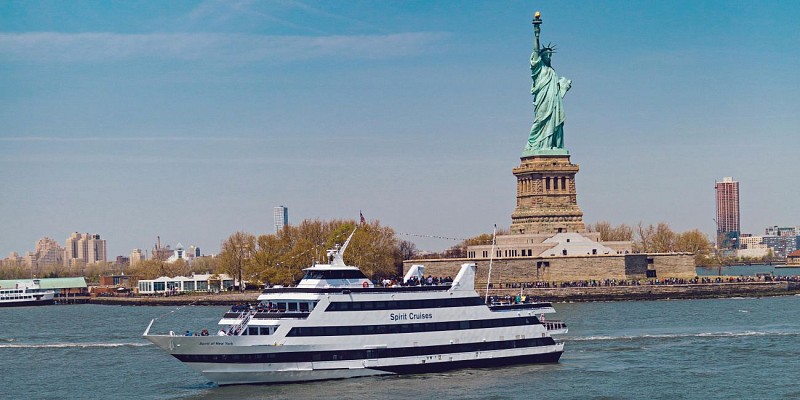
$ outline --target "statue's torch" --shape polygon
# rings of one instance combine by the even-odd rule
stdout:
[[[541,15],[539,11],[536,11],[532,23],[534,25],[535,41],[535,50],[538,52],[539,48],[540,25],[542,24]]]

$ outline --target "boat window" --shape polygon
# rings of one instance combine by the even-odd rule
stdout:
[[[309,303],[305,302],[301,302],[300,304],[299,302],[299,311],[302,312],[308,312],[309,310]]]
[[[295,312],[298,310],[298,306],[296,302],[289,302],[287,311],[294,312]]]
[[[259,335],[259,327],[248,327],[247,332],[248,335]]]
[[[259,334],[262,335],[269,335],[271,334],[270,329],[269,327],[259,327],[260,331]]]
[[[285,312],[286,310],[286,302],[277,302],[277,307],[279,312]]]
[[[303,279],[317,279],[321,280],[326,279],[364,279],[367,277],[359,270],[313,270],[305,272]]]

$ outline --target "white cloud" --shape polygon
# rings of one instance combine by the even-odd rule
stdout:
[[[149,58],[194,61],[233,62],[286,62],[322,58],[389,58],[411,55],[423,52],[445,39],[448,34],[426,32],[379,35],[329,36],[274,36],[239,34],[196,33],[160,33],[144,34],[39,32],[35,33],[0,33],[0,59],[18,61],[77,63],[88,62],[118,61]]]

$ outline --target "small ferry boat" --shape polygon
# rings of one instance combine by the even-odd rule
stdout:
[[[296,287],[265,288],[256,306],[235,307],[220,319],[221,330],[210,336],[159,335],[150,333],[152,320],[142,336],[218,385],[309,381],[379,375],[433,372],[460,368],[495,367],[525,363],[556,363],[562,355],[564,344],[553,339],[552,334],[567,333],[567,327],[562,321],[544,320],[544,315],[555,311],[550,303],[525,303],[489,304],[476,293],[474,286],[476,263],[463,264],[452,284],[405,286],[375,286],[357,267],[345,265],[342,257],[350,238],[342,247],[328,251],[329,263],[309,267]],[[424,266],[414,266],[404,279],[422,276]]]
[[[54,291],[50,290],[44,290],[40,288],[40,280],[35,279],[31,282],[26,282],[22,281],[17,283],[14,288],[0,288],[0,307],[25,306],[49,305],[54,303]]]

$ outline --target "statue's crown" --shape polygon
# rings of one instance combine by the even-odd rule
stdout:
[[[542,48],[541,48],[540,52],[556,53],[556,48],[555,44],[549,43],[547,45]]]

